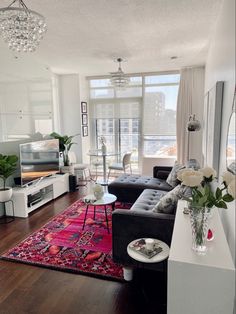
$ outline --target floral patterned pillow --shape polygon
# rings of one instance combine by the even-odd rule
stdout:
[[[166,180],[166,181],[170,186],[175,187],[181,182],[177,179],[177,175],[178,171],[185,168],[185,166],[177,163],[176,161],[167,179]]]
[[[152,211],[156,213],[174,214],[176,209],[178,200],[180,199],[189,192],[189,188],[185,186],[179,184],[179,185],[162,197],[158,203],[155,206]]]

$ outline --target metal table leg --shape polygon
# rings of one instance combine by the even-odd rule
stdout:
[[[106,205],[104,205],[105,209],[106,222],[108,231],[108,233],[110,233],[109,228],[108,220],[107,213],[107,209]]]
[[[88,209],[89,205],[86,206],[86,211],[83,224],[82,230],[84,230],[84,228],[86,220]]]

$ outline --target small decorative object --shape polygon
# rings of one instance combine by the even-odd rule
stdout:
[[[95,184],[95,186],[93,188],[93,192],[96,199],[97,200],[101,199],[102,198],[104,194],[103,187],[99,184]]]
[[[188,215],[190,211],[189,208],[185,207],[184,206],[183,213],[187,215]]]
[[[106,142],[106,138],[103,136],[101,136],[100,139],[101,146],[102,154],[106,154],[107,150],[107,148],[105,144]]]
[[[15,155],[4,155],[0,154],[0,177],[3,181],[3,188],[0,188],[0,202],[5,202],[10,200],[12,195],[12,189],[11,187],[7,187],[6,184],[7,179],[13,174],[16,169],[17,165],[18,157]]]
[[[225,172],[223,175],[222,187],[217,187],[215,191],[212,190],[211,183],[216,177],[216,171],[212,168],[206,167],[196,171],[188,168],[180,170],[178,173],[178,178],[182,183],[182,184],[191,188],[191,198],[185,198],[189,203],[190,215],[190,219],[192,230],[192,246],[193,250],[200,254],[206,254],[206,240],[208,232],[208,224],[211,211],[213,207],[223,208],[227,209],[227,202],[233,201],[235,197],[235,176],[229,172]]]
[[[28,9],[23,0],[15,0],[7,7],[0,9],[0,32],[4,40],[8,45],[9,49],[19,52],[34,52],[39,44],[43,36],[47,29],[44,17],[40,14],[34,11]]]
[[[145,238],[146,249],[150,251],[153,251],[154,247],[154,239],[148,238],[146,240]]]
[[[195,118],[195,114],[191,115],[190,114],[189,120],[187,126],[187,130],[190,132],[199,131],[201,129],[201,125],[199,121]]]
[[[195,159],[189,159],[186,164],[187,169],[188,168],[191,168],[195,170],[198,170],[200,167],[199,162]]]
[[[212,230],[210,229],[208,229],[207,237],[207,241],[212,241],[214,239],[214,235]]]
[[[81,113],[87,113],[87,102],[81,102]]]

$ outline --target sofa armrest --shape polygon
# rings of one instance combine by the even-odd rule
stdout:
[[[153,168],[153,176],[154,178],[158,178],[161,179],[166,180],[168,176],[172,169],[172,167],[168,166],[156,166],[154,167]]]
[[[156,238],[170,245],[171,241],[174,223],[175,216],[174,215],[141,211],[118,209],[113,212],[112,217],[112,246],[113,260],[118,263],[125,264],[132,264],[135,262],[127,255],[127,245],[132,241],[139,238],[149,237]]]

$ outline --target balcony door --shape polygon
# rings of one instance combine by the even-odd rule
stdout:
[[[122,101],[116,101],[113,106],[113,110],[108,111],[113,113],[113,117],[109,116],[109,117],[100,118],[95,119],[95,126],[96,148],[100,148],[100,143],[99,138],[103,135],[106,139],[107,152],[115,152],[119,153],[117,161],[121,162],[123,156],[126,152],[131,151],[132,153],[132,169],[138,169],[140,152],[140,132],[141,134],[140,125],[141,125],[139,116],[140,114],[140,101],[136,100],[135,101],[122,99]],[[103,114],[106,116],[107,112]]]

